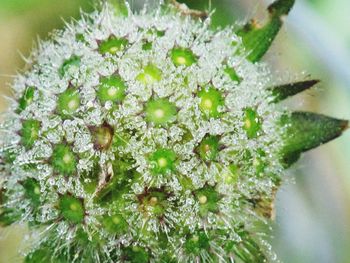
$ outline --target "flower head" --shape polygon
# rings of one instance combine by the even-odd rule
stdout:
[[[2,153],[5,196],[3,219],[30,223],[39,240],[27,254],[26,262],[46,262],[51,259],[66,262],[225,262],[239,258],[246,263],[268,258],[269,250],[255,226],[271,216],[270,207],[282,178],[284,166],[289,165],[295,156],[340,133],[345,126],[345,122],[324,117],[331,127],[338,126],[337,132],[323,133],[308,145],[304,144],[308,134],[300,138],[301,120],[313,128],[316,122],[309,121],[313,115],[286,113],[273,103],[284,94],[285,86],[273,86],[272,75],[265,64],[251,62],[247,35],[255,33],[246,28],[238,33],[231,27],[215,31],[210,28],[210,19],[203,21],[186,16],[171,9],[118,16],[108,3],[101,11],[96,11],[58,33],[53,40],[41,43],[40,48],[32,54],[34,59],[29,71],[18,77],[13,86],[17,102],[12,105],[3,124]],[[279,18],[279,13],[270,8],[271,14]]]

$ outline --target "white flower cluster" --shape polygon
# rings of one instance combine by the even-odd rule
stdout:
[[[210,18],[203,22],[174,12],[161,10],[118,16],[108,4],[102,11],[83,16],[80,21],[67,25],[67,30],[56,32],[52,40],[40,43],[40,47],[33,53],[30,70],[17,78],[13,86],[16,100],[9,111],[2,127],[2,158],[8,160],[2,167],[3,187],[6,191],[4,207],[17,222],[30,223],[40,240],[32,251],[28,251],[27,262],[36,262],[35,257],[59,259],[63,262],[232,262],[242,253],[254,252],[249,246],[265,245],[259,236],[250,237],[249,233],[264,216],[263,203],[273,195],[280,180],[282,168],[278,161],[277,154],[282,145],[276,121],[282,113],[272,104],[270,71],[262,64],[253,64],[247,60],[239,37],[234,34],[233,28],[216,31],[210,29]]]

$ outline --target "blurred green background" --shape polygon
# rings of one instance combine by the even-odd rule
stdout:
[[[303,159],[289,171],[286,177],[287,182],[277,195],[277,217],[273,227],[273,246],[279,258],[285,263],[350,263],[350,132],[347,132],[344,136],[304,155]],[[350,119],[350,0],[296,0],[296,5],[288,18],[284,27],[264,60],[268,62],[282,81],[295,80],[308,75],[323,80],[318,87],[286,102],[290,107],[330,114],[336,117]],[[25,64],[21,56],[28,56],[38,38],[47,39],[50,31],[56,28],[62,28],[65,20],[69,20],[72,16],[78,19],[80,8],[86,11],[92,10],[98,0],[0,0],[0,95],[11,96],[10,85],[14,74],[23,68]],[[224,26],[235,21],[244,21],[251,17],[264,18],[264,9],[272,0],[187,0],[186,2],[191,8],[216,10],[213,17],[214,26]],[[17,247],[23,240],[24,227],[15,226],[7,229],[0,229],[0,263],[11,263],[20,262],[20,258],[16,254]],[[132,8],[139,9],[146,1],[138,0],[130,0]],[[7,99],[2,97],[0,101],[0,112],[6,108]]]

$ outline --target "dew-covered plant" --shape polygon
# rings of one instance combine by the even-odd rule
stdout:
[[[123,1],[106,4],[91,14],[83,14],[81,20],[67,25],[65,30],[55,32],[51,40],[41,43],[28,60],[28,70],[17,77],[13,85],[14,100],[5,115],[1,128],[1,224],[8,225],[15,223],[28,224],[31,231],[25,241],[26,247],[23,251],[26,263],[55,262],[266,262],[277,261],[267,241],[265,226],[272,217],[275,194],[283,180],[284,170],[297,161],[301,153],[339,136],[347,126],[348,122],[308,112],[291,112],[280,107],[277,103],[312,86],[318,81],[306,80],[289,84],[278,83],[266,64],[259,62],[282,25],[281,17],[289,12],[295,0],[279,0],[268,7],[269,19],[263,26],[251,21],[243,27],[235,26],[217,30],[211,29],[210,17],[198,11],[192,11],[174,1],[160,5],[156,10],[133,13]]]

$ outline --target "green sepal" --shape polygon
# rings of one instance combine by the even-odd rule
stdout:
[[[100,232],[87,233],[84,229],[83,225],[78,225],[77,228],[75,236],[77,244],[82,247],[94,245],[94,246],[98,246],[102,242]],[[86,251],[83,256],[84,258],[84,263],[91,262],[93,262],[93,259],[92,254],[94,253],[92,249],[91,251]]]
[[[60,197],[59,204],[59,208],[60,212],[64,219],[65,219],[70,222],[75,224],[80,223],[83,221],[85,213],[82,201],[79,199],[75,197],[69,195],[65,195]]]
[[[19,113],[26,109],[27,106],[32,102],[34,97],[35,89],[34,87],[27,87],[22,96],[19,100],[19,103],[17,111]]]
[[[257,111],[251,108],[248,108],[244,110],[244,123],[243,128],[246,132],[247,136],[249,139],[256,138],[259,134],[262,128],[261,119],[258,114]]]
[[[303,81],[292,83],[280,85],[273,87],[269,88],[271,91],[274,98],[273,103],[277,103],[291,96],[293,96],[304,91],[305,90],[309,89],[318,83],[319,83],[319,80],[305,80],[307,81]]]
[[[63,256],[55,254],[54,256],[53,253],[53,252],[50,247],[44,246],[41,247],[33,251],[27,255],[24,259],[24,263],[68,263],[68,260],[64,259],[63,260]]]
[[[94,198],[94,202],[102,205],[109,204],[113,202],[118,207],[123,207],[126,201],[121,197],[125,194],[130,190],[132,184],[139,178],[140,174],[136,173],[134,170],[130,169],[130,164],[119,160],[114,162],[112,166],[114,175],[105,185],[101,190],[97,192]],[[99,170],[94,173],[96,175],[102,172]],[[100,169],[99,167],[95,169]]]
[[[226,166],[222,169],[221,173],[218,174],[218,176],[217,180],[219,180],[225,183],[226,184],[236,184],[238,180],[240,171],[239,167],[235,164],[232,163],[226,167]]]
[[[40,122],[36,120],[30,119],[31,120],[27,120],[22,123],[21,136],[21,141],[22,143],[27,149],[32,147],[39,136],[40,126],[41,126]]]
[[[268,257],[264,254],[264,250],[261,246],[255,239],[253,234],[243,228],[241,229],[237,229],[235,232],[239,235],[241,240],[239,242],[231,240],[225,242],[224,250],[229,254],[234,255],[234,258],[237,259],[237,262],[252,263],[260,263],[269,262]]]
[[[346,120],[337,119],[323,115],[309,112],[293,112],[293,113],[284,115],[281,119],[280,123],[284,127],[283,138],[285,143],[281,152],[283,164],[288,167],[294,163],[299,159],[301,153],[305,152],[340,136],[344,130],[348,128],[348,121]]]
[[[232,67],[227,66],[224,70],[225,73],[229,76],[231,80],[237,82],[238,84],[241,83],[242,79],[237,73],[235,69]]]
[[[259,61],[268,50],[279,31],[283,23],[281,18],[283,15],[287,15],[294,4],[295,0],[277,0],[272,4],[268,7],[269,17],[268,22],[263,26],[258,26],[254,20],[248,23],[241,29],[237,33],[242,39],[244,47],[248,53],[247,59],[253,62]]]
[[[142,44],[142,50],[147,51],[152,50],[153,44],[152,42],[148,42],[148,41]]]

